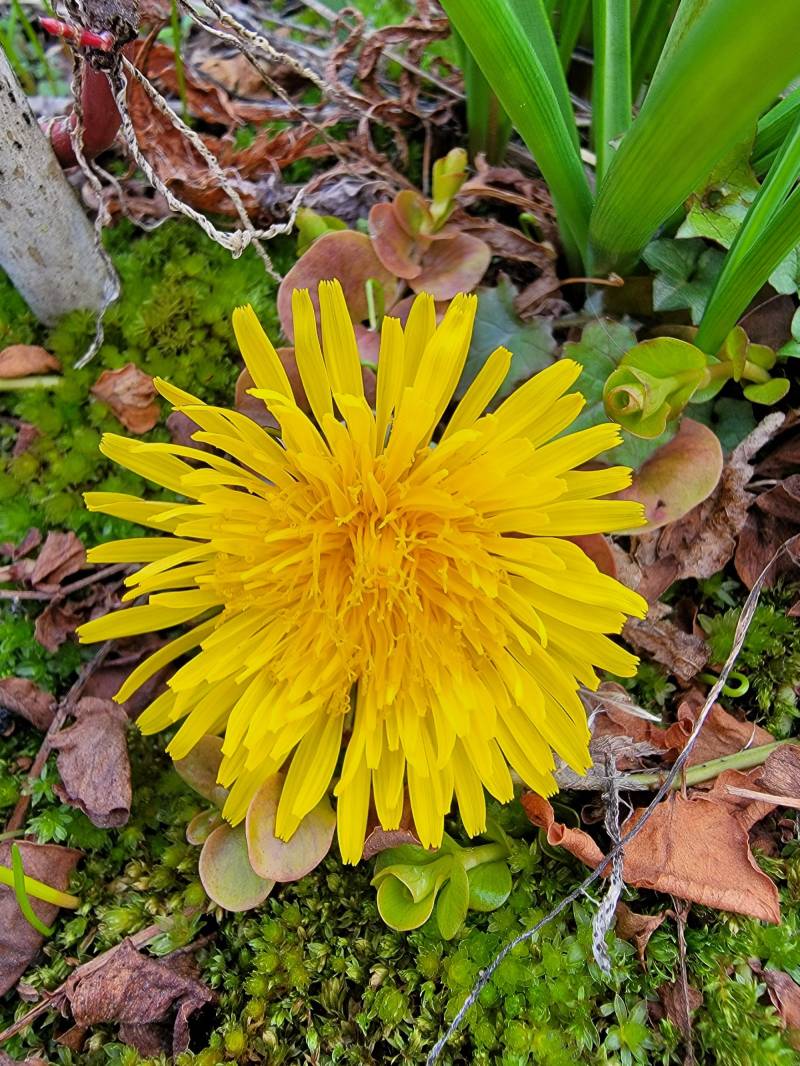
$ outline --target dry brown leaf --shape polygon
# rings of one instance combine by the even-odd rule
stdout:
[[[16,439],[13,446],[12,455],[15,458],[27,452],[40,435],[40,430],[34,425],[24,421],[20,423]]]
[[[769,996],[784,1026],[790,1030],[790,1041],[795,1049],[800,1050],[800,987],[789,974],[782,971],[763,968],[759,960],[752,959],[749,966],[766,985]]]
[[[78,625],[85,621],[81,612],[73,603],[58,601],[49,604],[36,618],[34,633],[36,639],[47,651],[54,653],[75,631]]]
[[[556,821],[552,806],[547,800],[535,793],[529,792],[522,795],[521,802],[526,814],[533,824],[546,831],[548,844],[562,847],[592,868],[596,867],[601,862],[604,853],[590,835],[582,830],[568,827]]]
[[[86,553],[82,543],[72,531],[64,533],[60,532],[49,532],[30,575],[30,582],[37,589],[57,588],[64,578],[82,570],[86,564]]]
[[[645,963],[645,954],[647,945],[651,936],[660,926],[666,918],[666,912],[660,911],[652,915],[637,913],[627,906],[623,901],[617,903],[615,929],[616,935],[633,944],[636,949],[640,962]]]
[[[166,425],[173,443],[194,448],[203,451],[212,451],[211,446],[193,439],[193,434],[201,431],[201,427],[182,411],[175,410],[170,413],[166,420]]]
[[[774,923],[780,920],[778,891],[771,879],[760,870],[750,850],[748,832],[753,825],[774,809],[774,804],[733,796],[726,791],[729,785],[752,785],[754,776],[726,770],[717,780],[710,792],[693,791],[688,798],[673,792],[661,802],[639,832],[625,847],[623,874],[625,882],[635,887],[647,888],[718,909],[740,913]],[[522,797],[523,806],[532,823],[546,830],[548,842],[564,848],[593,868],[603,859],[603,853],[591,836],[583,830],[569,828],[555,821],[552,806],[541,797],[529,792]],[[632,828],[645,811],[639,807],[620,828],[623,836]]]
[[[650,658],[666,667],[667,671],[674,676],[683,684],[690,682],[707,664],[709,657],[708,647],[703,639],[681,629],[667,617],[671,611],[664,605],[656,602],[651,608],[646,619],[632,619],[627,622],[623,631],[625,638],[639,652],[646,652]]]
[[[126,734],[128,719],[124,709],[114,702],[85,696],[74,707],[75,724],[56,733],[51,740],[51,747],[58,752],[57,764],[62,783],[56,786],[57,793],[63,801],[83,811],[96,826],[106,828],[124,825],[129,819],[131,798],[131,783]]]
[[[6,379],[46,373],[48,371],[57,371],[61,369],[60,361],[44,348],[33,345],[16,344],[7,347],[0,352],[0,379]]]
[[[800,474],[793,474],[756,498],[753,503],[738,542],[735,557],[736,570],[745,585],[750,588],[781,546],[800,532]],[[790,552],[786,552],[772,564],[766,583],[771,585],[781,576],[797,570],[797,560]]]
[[[771,794],[795,798],[800,797],[800,746],[786,743],[774,751],[768,756],[762,768],[758,781],[758,787]]]
[[[146,1056],[155,1056],[163,1052],[176,1056],[184,1052],[189,1046],[191,1016],[214,1000],[213,993],[194,977],[181,974],[169,960],[157,961],[138,952],[129,939],[109,956],[105,965],[84,974],[78,973],[66,981],[65,991],[76,1025],[85,1028],[101,1024],[114,1023],[120,1025],[119,1038]]]
[[[756,724],[736,718],[728,712],[719,704],[714,704],[692,749],[687,762],[689,767],[723,756],[733,754],[747,748],[773,742],[774,736]],[[677,713],[677,721],[665,731],[664,740],[666,748],[678,752],[683,750],[694,728],[698,716],[705,702],[705,695],[697,689],[691,689],[680,703]]]
[[[636,539],[633,556],[643,574],[637,590],[652,603],[676,580],[687,578],[708,578],[719,572],[732,557],[736,548],[736,540],[745,523],[753,496],[744,489],[752,477],[754,468],[750,460],[777,432],[786,417],[782,413],[773,411],[734,450],[725,466],[716,489],[709,497],[678,521]]]
[[[92,395],[107,405],[126,429],[135,434],[143,434],[152,429],[159,420],[160,410],[152,377],[143,372],[134,363],[129,363],[117,370],[104,370],[91,389]]]
[[[35,957],[45,939],[28,921],[21,912],[13,888],[0,884],[0,995],[4,995],[26,970]],[[68,889],[70,875],[80,857],[79,851],[53,844],[37,844],[24,840],[16,841],[19,848],[24,870],[27,875],[61,890]],[[60,909],[55,905],[31,898],[32,908],[41,921],[48,925],[53,922]],[[11,867],[11,841],[0,842],[0,865]]]
[[[684,1040],[691,1040],[691,1015],[703,1004],[704,998],[702,993],[691,986],[687,986],[685,991],[681,981],[677,980],[663,984],[658,990],[663,1015],[679,1029]]]
[[[13,677],[0,679],[0,707],[24,718],[39,731],[46,732],[52,722],[56,707],[56,701],[54,697],[28,679]]]
[[[404,798],[403,811],[398,828],[393,830],[385,830],[381,827],[374,804],[370,805],[368,816],[366,836],[362,858],[367,861],[384,850],[404,844],[411,844],[420,845],[420,841],[414,829],[414,822],[409,799],[407,793]]]

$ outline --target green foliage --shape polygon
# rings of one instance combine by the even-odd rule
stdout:
[[[505,902],[511,890],[511,879],[506,860],[510,845],[504,834],[492,824],[488,833],[495,843],[464,848],[446,833],[439,849],[429,850],[416,845],[406,844],[388,849],[378,856],[372,883],[377,889],[377,906],[382,919],[393,929],[406,931],[422,927],[435,914],[435,925],[444,940],[452,940],[461,928],[470,910],[486,912],[495,910]]]
[[[71,528],[93,541],[123,534],[125,523],[85,511],[80,493],[88,488],[137,493],[146,491],[143,480],[114,466],[98,453],[98,444],[103,431],[125,432],[106,406],[91,397],[90,389],[104,369],[115,369],[132,362],[148,374],[162,376],[209,402],[230,403],[240,363],[230,323],[231,312],[237,304],[251,302],[272,336],[279,332],[274,302],[275,285],[251,250],[235,261],[194,226],[170,221],[145,238],[124,223],[107,234],[108,247],[122,279],[122,299],[106,313],[106,341],[95,359],[83,370],[74,370],[74,363],[86,349],[93,331],[91,316],[77,311],[47,332],[37,327],[6,279],[0,279],[0,339],[4,344],[40,342],[61,360],[64,378],[55,390],[30,389],[3,395],[7,412],[37,427],[39,435],[24,455],[12,456],[13,433],[5,426],[0,435],[0,540],[19,540],[30,526]],[[166,428],[159,424],[145,439],[168,440]],[[279,264],[288,255],[288,244],[272,246]]]
[[[497,393],[496,401],[505,398],[522,382],[551,363],[555,352],[555,343],[549,323],[541,318],[525,324],[518,316],[512,304],[517,291],[509,280],[501,278],[496,287],[481,289],[478,294],[478,305],[472,338],[463,373],[454,393],[456,400],[462,397],[492,351],[499,346],[507,347],[513,353],[509,373]]]
[[[735,667],[749,679],[756,713],[762,716],[768,729],[780,738],[798,734],[797,720],[800,715],[794,690],[800,683],[800,632],[795,619],[788,616],[786,611],[796,598],[796,589],[782,587],[765,592],[755,612]],[[719,665],[725,661],[732,647],[741,609],[736,606],[716,615],[700,614],[698,619],[706,635],[712,664]]]
[[[658,311],[689,310],[694,323],[699,323],[715,282],[721,270],[724,257],[720,250],[708,247],[701,239],[681,240],[662,238],[650,243],[643,252],[643,261],[654,271],[653,290],[653,308]]]

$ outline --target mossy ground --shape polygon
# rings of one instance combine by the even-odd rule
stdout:
[[[428,926],[407,936],[387,929],[378,918],[368,866],[344,868],[334,855],[300,883],[283,887],[257,912],[234,916],[210,909],[197,877],[197,851],[185,842],[184,829],[201,804],[171,769],[159,738],[143,738],[131,729],[134,801],[130,824],[119,830],[101,830],[55,798],[53,767],[34,790],[29,827],[41,841],[69,843],[85,852],[72,888],[83,901],[76,915],[62,914],[40,960],[24,979],[39,990],[56,987],[75,966],[156,921],[165,931],[149,949],[161,955],[207,935],[198,957],[203,977],[219,996],[216,1028],[179,1062],[419,1063],[487,963],[507,940],[535,922],[579,880],[583,869],[562,852],[554,852],[508,809],[502,815],[515,836],[514,889],[506,906],[490,915],[471,914],[459,937],[447,944]],[[4,411],[37,426],[41,435],[25,455],[12,457],[13,425],[0,423],[0,540],[19,540],[30,526],[76,530],[88,544],[122,533],[122,524],[84,511],[79,493],[88,487],[140,492],[141,480],[113,469],[96,451],[100,432],[120,425],[88,391],[102,370],[132,362],[212,401],[229,402],[239,367],[229,323],[233,306],[250,300],[271,333],[277,332],[273,287],[255,256],[233,261],[192,227],[172,222],[146,237],[121,226],[109,234],[110,249],[123,278],[123,300],[108,312],[106,345],[83,372],[70,369],[88,341],[92,324],[78,314],[50,332],[38,327],[6,281],[0,283],[0,344],[42,342],[62,360],[65,380],[58,390],[5,394]],[[604,978],[591,957],[591,901],[583,899],[502,963],[442,1063],[567,1066],[577,1063],[681,1063],[681,1037],[670,1021],[651,1022],[648,1011],[661,985],[677,974],[675,924],[667,921],[651,939],[644,970],[630,945],[610,935],[613,976]],[[706,995],[693,1023],[697,1060],[741,1066],[785,1066],[798,1061],[747,959],[800,976],[800,855],[792,843],[765,862],[782,889],[783,925],[776,928],[694,907],[686,931],[689,981]],[[776,592],[766,601],[744,665],[754,681],[747,713],[760,716],[780,735],[797,732],[790,690],[800,675],[800,638],[782,624],[789,593]],[[28,676],[60,696],[72,681],[85,653],[69,642],[50,656],[33,639],[33,611],[7,606],[0,630],[0,675]],[[79,1055],[55,1043],[60,1020],[46,1015],[3,1049],[20,1059],[33,1052],[63,1065],[141,1064],[138,1054],[115,1041],[113,1029],[97,1029]],[[34,756],[41,738],[21,724],[0,750],[0,819],[13,807],[23,782],[18,759]],[[719,581],[700,590],[721,659],[742,588]],[[650,666],[635,683],[636,696],[652,705],[669,699],[668,682]],[[0,1004],[0,1029],[27,1009],[12,992]],[[627,901],[639,910],[654,910],[665,901],[630,891]],[[276,257],[285,270],[292,248],[279,245]],[[156,428],[152,439],[167,439],[164,428]],[[579,809],[580,796],[561,800]]]

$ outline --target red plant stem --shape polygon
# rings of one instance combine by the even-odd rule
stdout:
[[[81,97],[83,117],[83,150],[87,159],[92,159],[111,146],[120,125],[120,117],[107,76],[102,72],[94,69],[89,63],[84,62]],[[59,117],[44,125],[59,163],[64,169],[76,166],[78,162],[72,145],[71,134],[77,123],[77,118],[72,107],[67,115]]]

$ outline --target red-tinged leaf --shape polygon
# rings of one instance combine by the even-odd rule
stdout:
[[[443,233],[433,243],[423,258],[421,273],[409,282],[414,292],[426,292],[438,300],[449,300],[459,293],[470,293],[478,286],[488,267],[491,259],[491,250],[483,240],[465,233]]]
[[[216,782],[222,757],[222,737],[206,734],[194,747],[187,756],[174,762],[174,768],[183,779],[200,795],[219,807],[223,806],[228,792]]]
[[[315,241],[284,278],[279,288],[277,306],[283,331],[291,341],[294,337],[291,306],[294,288],[308,288],[315,308],[318,312],[317,288],[321,280],[338,279],[342,286],[349,311],[354,322],[361,322],[368,318],[366,287],[367,280],[373,279],[384,286],[386,297],[385,305],[388,309],[394,302],[397,278],[378,260],[368,235],[352,231],[342,231],[324,235]]]
[[[247,843],[252,867],[261,876],[279,882],[297,881],[315,868],[325,857],[330,849],[336,822],[336,818],[327,796],[305,817],[289,841],[280,840],[275,835],[275,818],[284,782],[283,774],[275,774],[264,782],[251,801],[246,818]]]
[[[634,475],[632,485],[618,494],[617,498],[638,501],[644,505],[647,525],[632,531],[635,535],[648,532],[680,519],[694,507],[708,498],[718,484],[723,468],[722,448],[716,434],[706,426],[688,418],[683,418],[676,436],[659,447]]]
[[[244,825],[233,827],[223,823],[213,830],[204,842],[198,865],[199,877],[208,896],[218,905],[227,910],[238,912],[249,910],[263,903],[273,889],[275,882],[261,877],[254,872],[249,859]]]
[[[373,206],[369,215],[369,224],[373,250],[385,268],[397,276],[409,280],[418,277],[423,269],[420,263],[423,254],[430,244],[430,239],[422,241],[418,238],[409,234],[399,221],[393,203],[381,203]]]

